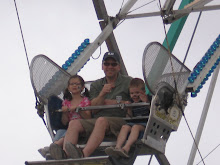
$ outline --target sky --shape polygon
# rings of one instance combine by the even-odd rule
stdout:
[[[35,98],[33,89],[31,84],[28,64],[20,31],[14,3],[14,0],[0,0],[0,66],[2,78],[0,82],[1,92],[1,118],[0,122],[1,134],[0,147],[1,145],[0,156],[1,164],[13,165],[16,164],[24,164],[25,161],[29,161],[44,160],[37,150],[42,147],[47,146],[51,143],[51,139],[47,130],[42,121],[38,116],[35,107]],[[38,54],[43,54],[47,56],[60,66],[64,63],[85,39],[89,38],[92,43],[101,32],[93,5],[92,1],[82,0],[78,1],[68,0],[16,0],[29,62]],[[142,57],[145,47],[151,42],[156,41],[162,44],[165,37],[162,21],[160,17],[149,17],[129,20],[126,20],[115,29],[114,33],[129,75],[133,77],[138,77],[143,78],[142,67]],[[219,34],[220,24],[219,19],[220,11],[209,11],[203,12],[185,64],[191,70],[205,53]],[[199,147],[201,154],[204,157],[217,146],[220,144],[220,132],[218,128],[220,124],[219,115],[220,79],[218,78],[216,84]],[[172,165],[174,164],[183,165],[187,164],[193,140],[188,128],[185,120],[182,118],[180,125],[177,131],[172,133],[167,143],[165,154]],[[185,110],[185,115],[194,136],[196,132],[206,97],[210,82],[209,80],[196,98],[189,97],[187,106]],[[183,60],[189,44],[199,13],[190,14],[173,51],[173,53],[179,60]],[[104,43],[101,48],[94,52],[93,57],[98,59],[91,59],[79,73],[86,81],[94,80],[104,76],[101,66],[101,60],[103,55],[107,50]],[[123,0],[105,0],[107,11],[110,16],[115,16],[121,7]],[[205,159],[205,165],[217,165],[220,161],[220,147],[213,152]],[[158,11],[158,0],[136,11],[133,13],[144,12]],[[148,163],[149,156],[142,156],[137,158],[134,164],[143,165]],[[141,0],[135,4],[133,9],[149,2],[149,0]],[[173,9],[178,9],[181,0],[177,0]],[[194,164],[198,164],[201,158],[197,154],[195,159]],[[219,4],[218,0],[213,0],[210,5]],[[154,157],[152,164],[158,164]],[[166,29],[169,30],[169,25],[166,25]],[[161,0],[162,5],[165,0]]]

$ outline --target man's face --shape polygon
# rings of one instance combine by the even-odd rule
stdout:
[[[102,70],[104,71],[106,77],[107,77],[111,78],[116,77],[120,70],[120,65],[112,58],[108,58],[103,62],[102,66]]]
[[[143,93],[142,89],[137,87],[131,87],[129,88],[130,94],[130,96],[132,100],[136,103],[137,103],[141,100],[139,96],[140,96],[141,93]]]

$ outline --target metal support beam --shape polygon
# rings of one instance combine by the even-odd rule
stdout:
[[[220,65],[218,65],[218,66],[215,70],[213,74],[212,80],[211,80],[207,95],[204,105],[203,110],[199,123],[196,134],[195,139],[195,143],[193,143],[193,145],[191,149],[190,156],[188,160],[188,161],[187,165],[191,165],[193,164],[197,149],[197,147],[199,144],[200,139],[201,137],[205,122],[207,115],[211,100],[215,86],[217,79],[220,67]]]
[[[106,8],[103,0],[93,0],[94,8],[95,8],[98,19],[99,20],[104,20],[99,22],[102,31],[103,31],[107,25],[109,21],[109,16],[108,16]],[[109,51],[112,52],[117,52],[119,54],[121,62],[121,68],[120,73],[124,75],[128,75],[126,68],[119,49],[114,35],[113,33],[113,31],[105,41],[106,44]],[[113,27],[114,29],[114,24]]]
[[[169,161],[168,160],[164,154],[155,154],[155,156],[160,165],[170,165]]]
[[[165,1],[164,5],[162,9],[162,13],[165,15],[170,15],[168,14],[172,13],[173,7],[175,3],[176,0],[166,0],[166,3]]]
[[[207,11],[218,10],[220,9],[220,5],[211,5],[213,6],[208,6],[200,7],[190,8],[177,10],[173,10],[174,16],[172,17],[178,18],[176,17],[180,18],[191,13],[196,12]],[[161,12],[159,11],[157,12],[144,13],[138,14],[131,14],[124,16],[120,16],[119,20],[128,19],[139,18],[143,18],[155,16],[161,16]],[[181,15],[183,16],[178,16]]]
[[[112,165],[113,165],[109,159],[109,156],[99,156],[97,157],[91,157],[75,159],[69,159],[55,160],[33,161],[27,161],[26,160],[25,165],[74,165],[91,164],[89,165],[93,164],[95,165],[95,164]]]
[[[137,1],[138,0],[129,0],[124,6],[121,10],[119,14],[119,16],[122,15],[127,15],[128,12]]]
[[[120,73],[124,75],[128,75],[128,72],[127,71],[123,60],[116,40],[113,31],[105,41],[108,49],[110,53],[111,52],[117,52],[119,54],[121,62],[121,68]],[[102,30],[106,27],[106,23],[103,21],[98,22],[100,23],[100,26]]]
[[[95,9],[98,20],[103,20],[107,21],[108,20],[108,16],[106,8],[103,0],[93,0],[93,4]]]
[[[87,48],[82,53],[74,62],[68,69],[68,72],[72,75],[76,74],[88,60],[95,51],[108,37],[113,31],[113,25],[115,20],[111,20],[105,28],[100,34],[94,41],[94,42],[87,46]]]

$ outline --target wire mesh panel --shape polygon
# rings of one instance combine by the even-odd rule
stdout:
[[[161,44],[156,42],[151,42],[153,43],[148,44],[144,52],[142,62],[143,66],[142,67],[145,81],[151,93],[155,95],[156,92],[159,87],[161,82],[165,82],[172,86],[175,90],[176,87],[178,91],[180,89],[182,88],[190,73],[190,70],[175,57],[166,50]],[[177,83],[175,88],[175,82]]]
[[[151,103],[151,110],[149,118],[142,141],[143,143],[152,148],[163,154],[165,153],[166,142],[167,142],[171,132],[176,131],[179,125],[182,115],[181,111],[186,106],[182,103],[185,98],[185,93],[181,93],[180,96],[176,91],[183,91],[185,85],[187,80],[190,73],[190,70],[175,57],[170,53],[160,44],[156,42],[151,42],[153,43],[148,44],[144,52],[142,61],[143,73],[144,78],[149,90],[154,96]]]
[[[40,99],[42,101],[46,103],[48,98],[53,95],[59,96],[61,99],[63,95],[62,91],[66,88],[68,80],[70,76],[70,74],[66,72],[54,62],[44,55],[38,55],[33,58],[30,68],[30,73],[32,85],[36,94]]]

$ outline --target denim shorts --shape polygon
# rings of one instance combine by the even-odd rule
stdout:
[[[67,130],[65,129],[59,129],[59,131],[58,129],[54,138],[53,137],[53,142],[60,140],[59,139],[64,137],[66,133]]]
[[[147,123],[142,122],[144,123],[134,123],[130,122],[126,124],[130,126],[131,126],[131,127],[135,125],[141,125],[145,127],[146,127],[146,125]]]

